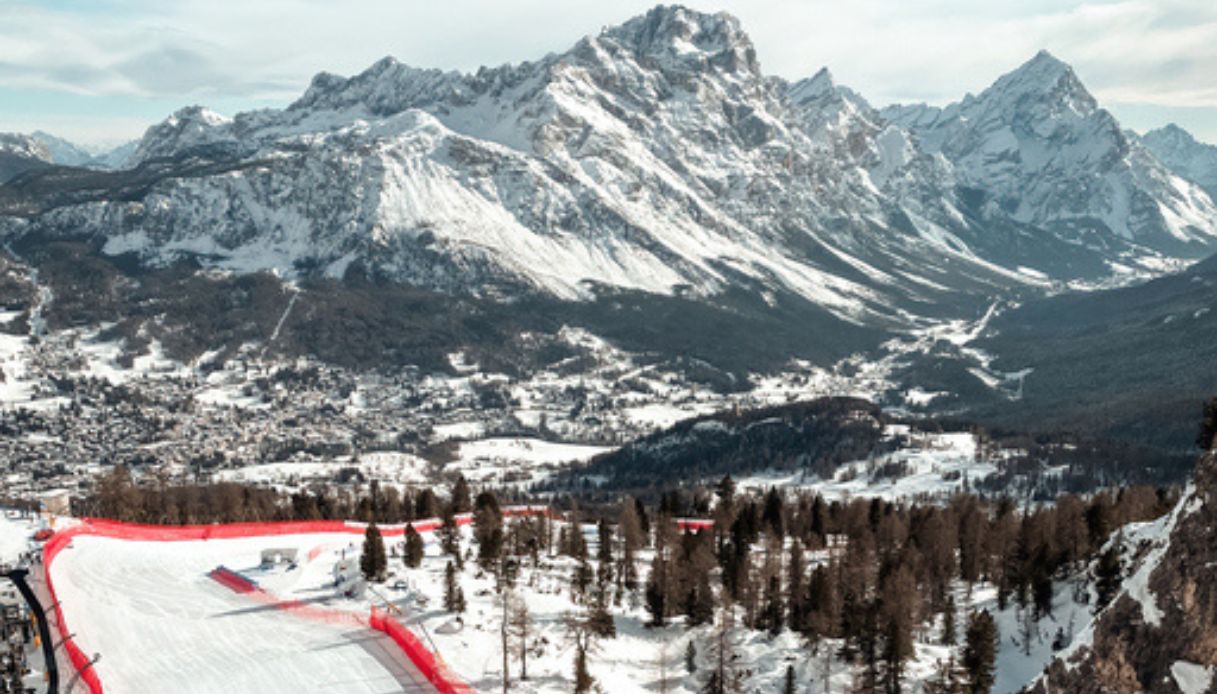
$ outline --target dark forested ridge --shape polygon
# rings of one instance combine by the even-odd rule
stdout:
[[[978,454],[996,465],[996,473],[969,481],[973,489],[984,494],[1050,500],[1064,493],[1085,493],[1113,485],[1177,485],[1189,478],[1195,454],[1065,432],[1031,433],[1001,429],[990,430],[971,420],[897,417],[864,399],[833,397],[762,408],[735,410],[692,418],[638,439],[560,475],[542,488],[584,492],[592,496],[623,491],[653,499],[655,490],[673,486],[693,486],[729,474],[738,477],[760,472],[805,473],[809,479],[831,480],[844,463],[884,460],[882,456],[908,444],[905,435],[889,435],[887,424],[906,425],[910,433],[969,432],[977,442]],[[882,469],[880,476],[897,478],[907,473],[898,464]]]
[[[591,301],[564,301],[526,293],[510,301],[444,294],[376,276],[355,263],[340,280],[308,271],[292,288],[270,273],[234,274],[204,271],[199,263],[187,258],[168,266],[148,267],[136,255],[106,255],[100,238],[50,239],[30,234],[12,244],[16,259],[5,258],[0,280],[14,285],[10,308],[24,311],[17,321],[23,327],[37,295],[32,283],[21,281],[20,267],[38,271],[38,281],[51,290],[51,302],[42,310],[49,329],[115,324],[105,336],[124,338],[128,359],[142,353],[150,339],[160,340],[169,356],[186,362],[210,350],[226,356],[248,342],[265,343],[269,353],[291,357],[310,356],[335,365],[358,369],[417,367],[426,371],[449,370],[448,354],[463,350],[486,368],[512,373],[542,366],[571,355],[551,337],[563,326],[580,326],[647,360],[665,360],[717,389],[734,390],[744,386],[748,373],[775,370],[797,357],[825,365],[877,343],[884,331],[850,325],[804,299],[784,295],[768,300],[741,288],[707,301],[604,288]],[[269,340],[283,317],[276,340]]]
[[[993,367],[1010,372],[1033,369],[1024,381],[1020,399],[1011,401],[1003,399],[976,407],[976,417],[1013,428],[1070,430],[1100,437],[1133,441],[1178,451],[1190,449],[1194,434],[1192,426],[1204,400],[1217,390],[1217,259],[1216,255],[1184,272],[1123,289],[1067,295],[1027,303],[994,318],[989,335],[976,344],[998,357]]]
[[[853,398],[825,398],[794,404],[714,414],[682,421],[667,429],[642,438],[593,460],[587,467],[572,474],[598,480],[598,486],[611,489],[640,490],[720,477],[724,474],[740,475],[759,470],[802,471],[828,476],[842,463],[864,459],[884,450],[883,429],[885,419],[879,407],[867,401]]]

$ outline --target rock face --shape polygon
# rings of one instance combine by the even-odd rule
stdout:
[[[1122,593],[1098,617],[1092,631],[1058,658],[1030,691],[1043,693],[1054,692],[1104,693],[1141,691],[1198,694],[1217,692],[1217,452],[1209,452],[1198,464],[1194,481],[1166,522],[1167,533],[1147,550],[1135,573],[1125,581]]]
[[[1006,212],[1015,219],[1078,243],[1106,242],[1111,237],[1160,248],[1206,242],[1213,234],[1215,209],[1209,195],[1195,185],[1179,179],[1136,138],[1124,132],[1114,117],[1100,106],[1068,65],[1043,50],[1020,68],[999,78],[990,88],[943,109],[921,106],[888,108],[883,115],[911,129],[926,151],[940,153],[953,163],[960,183],[983,192],[986,205]]]
[[[1173,123],[1161,128],[1147,132],[1142,138],[1143,143],[1164,163],[1180,176],[1204,188],[1210,196],[1217,198],[1217,146],[1199,142],[1187,131]]]
[[[809,302],[852,324],[902,328],[926,317],[969,315],[994,294],[1043,292],[1060,283],[1104,280],[1118,272],[1157,273],[1172,260],[1194,260],[1217,248],[1217,210],[1204,192],[1172,175],[1097,106],[1066,65],[1042,56],[981,94],[943,112],[925,106],[880,112],[823,72],[793,85],[763,74],[750,40],[733,17],[674,7],[661,7],[540,60],[464,74],[412,68],[387,57],[352,78],[320,73],[302,97],[286,109],[249,112],[228,120],[198,107],[185,108],[149,130],[128,161],[134,170],[112,174],[50,175],[0,189],[0,236],[102,238],[106,254],[133,254],[154,265],[185,259],[236,272],[271,270],[283,276],[343,275],[354,265],[376,276],[457,295],[516,297],[527,294],[584,302],[609,290],[703,298],[709,303],[731,292]]]
[[[49,165],[51,160],[49,151],[41,144],[30,136],[8,133],[0,133],[0,185],[23,173],[43,168]]]

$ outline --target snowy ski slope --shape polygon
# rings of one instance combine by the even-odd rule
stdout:
[[[330,571],[335,559],[351,550],[358,537],[348,534],[312,534],[199,541],[145,542],[84,535],[73,538],[71,547],[60,553],[50,571],[76,642],[86,653],[102,655],[95,666],[107,693],[259,693],[341,692],[350,694],[435,691],[387,636],[368,628],[365,613],[354,611],[357,604],[333,600]],[[206,576],[220,563],[243,573],[277,596],[306,603],[308,610],[282,610],[229,590]],[[298,548],[301,563],[296,570],[258,568],[262,548]]]

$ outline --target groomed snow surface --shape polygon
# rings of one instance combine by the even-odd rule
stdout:
[[[433,691],[389,638],[366,626],[366,606],[333,597],[331,570],[337,557],[357,551],[359,536],[350,534],[303,535],[198,541],[144,542],[81,535],[53,561],[52,576],[68,625],[84,652],[103,656],[95,667],[108,694],[216,693],[301,694],[308,692],[370,693]],[[206,575],[220,563],[246,575],[273,594],[319,608],[302,611],[283,610],[230,591]],[[296,548],[301,562],[296,569],[259,570],[261,550],[271,548]]]

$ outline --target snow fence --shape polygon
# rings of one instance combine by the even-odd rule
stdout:
[[[435,688],[442,694],[473,694],[474,690],[448,669],[441,657],[425,648],[416,636],[407,628],[398,621],[374,606],[370,614],[369,624],[372,628],[388,635]]]
[[[103,694],[103,688],[96,671],[92,666],[92,661],[75,642],[64,618],[62,607],[54,588],[51,569],[54,559],[71,541],[75,535],[82,534],[81,525],[55,534],[48,540],[43,549],[45,579],[49,596],[51,600],[61,643],[69,661],[79,677],[80,682],[86,686],[91,694]]]

